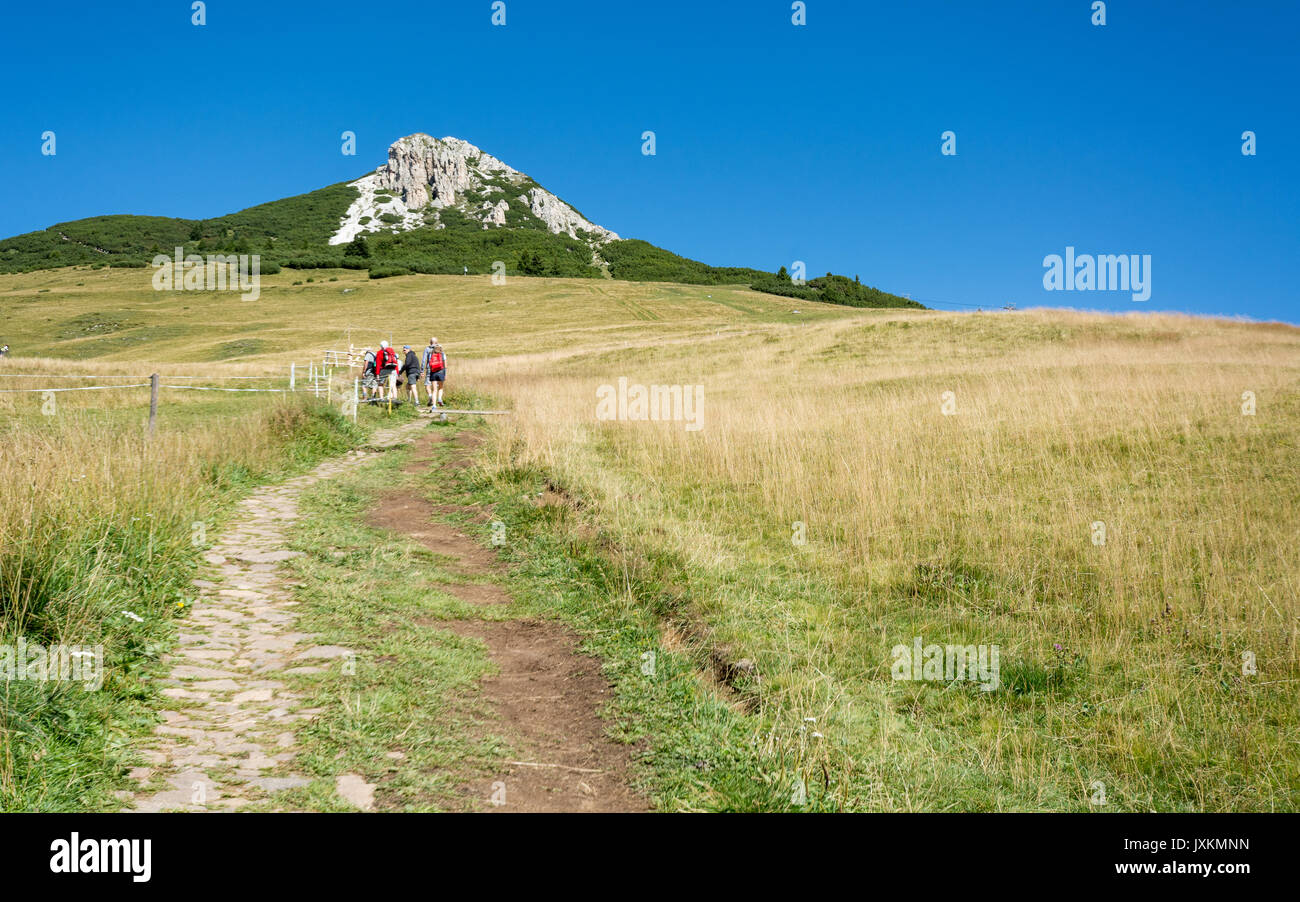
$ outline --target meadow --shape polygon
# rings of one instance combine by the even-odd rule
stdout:
[[[284,379],[290,362],[382,338],[419,347],[434,333],[449,352],[451,390],[507,406],[465,488],[494,505],[520,537],[510,549],[519,593],[558,599],[550,612],[578,625],[618,688],[618,716],[649,748],[641,775],[661,808],[855,810],[1296,810],[1300,805],[1300,660],[1297,655],[1300,500],[1300,329],[1161,314],[1118,316],[1050,311],[958,315],[918,310],[856,310],[730,288],[600,280],[406,276],[373,281],[352,270],[264,276],[262,298],[149,291],[147,271],[71,269],[0,277],[1,338],[15,349],[0,373],[259,375]],[[41,416],[38,395],[0,395],[4,457],[0,485],[6,635],[130,630],[110,625],[132,571],[161,611],[181,588],[153,554],[192,561],[190,522],[248,486],[356,440],[340,417],[298,399],[165,397],[163,435],[145,448],[138,391],[60,395],[61,416]],[[923,643],[999,646],[1001,675],[995,692],[970,681],[893,679],[893,648]],[[598,391],[618,382],[702,387],[701,425],[597,419]],[[645,651],[688,664],[693,696],[717,702],[673,720],[668,699],[633,666]],[[0,793],[26,775],[57,785],[9,714]],[[545,517],[510,504],[523,486],[540,486],[559,501]],[[168,525],[163,549],[137,526],[119,536],[107,527],[151,514]],[[47,620],[31,620],[32,572],[54,574],[41,583]],[[734,747],[711,762],[704,737],[721,735]],[[104,548],[129,556],[137,571],[108,566]],[[143,668],[157,655],[147,641],[130,653]]]

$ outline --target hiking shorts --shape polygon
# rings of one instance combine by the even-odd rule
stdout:
[[[362,377],[361,382],[362,387],[371,388],[376,387],[378,383],[375,373],[373,371],[365,373]]]
[[[445,382],[445,370],[442,369],[428,373],[428,383],[437,382]]]

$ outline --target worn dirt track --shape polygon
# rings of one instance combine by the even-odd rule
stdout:
[[[483,641],[499,672],[485,679],[481,688],[499,722],[486,726],[502,734],[519,754],[488,780],[464,787],[467,808],[509,812],[623,812],[648,810],[648,802],[629,787],[629,748],[609,740],[600,712],[609,702],[611,689],[595,659],[581,652],[574,632],[556,621],[528,619],[490,620],[466,619],[428,624]],[[453,571],[475,581],[443,587],[473,605],[509,604],[509,597],[501,587],[483,582],[504,572],[496,554],[437,517],[448,509],[436,507],[412,490],[398,490],[383,497],[369,517],[371,524],[405,532],[439,555],[446,555]],[[436,432],[415,442],[410,473],[432,466],[429,450],[442,437]],[[461,432],[447,468],[454,471],[468,465],[475,436]]]
[[[309,634],[295,631],[293,584],[281,571],[281,563],[301,554],[288,548],[288,531],[298,515],[297,499],[307,487],[365,463],[382,450],[406,442],[428,425],[419,421],[376,433],[366,448],[324,462],[305,475],[255,491],[239,505],[236,515],[206,556],[212,570],[194,583],[201,595],[181,630],[163,693],[175,702],[141,752],[148,764],[132,772],[140,788],[122,796],[134,811],[229,811],[265,800],[271,792],[308,784],[311,778],[293,769],[298,750],[294,729],[319,713],[286,686],[282,676],[338,666],[352,654],[346,647],[316,644]],[[514,812],[590,811],[599,812],[645,811],[648,803],[629,788],[628,749],[608,739],[600,716],[611,691],[595,659],[580,652],[573,632],[555,621],[469,619],[431,622],[426,625],[483,641],[499,672],[483,681],[482,690],[497,720],[481,727],[505,738],[519,754],[488,779],[461,789],[467,809]],[[408,487],[385,495],[367,515],[370,525],[402,531],[448,559],[452,570],[466,579],[443,588],[474,606],[509,605],[510,595],[494,580],[505,572],[496,554],[438,518],[445,513]],[[336,777],[338,796],[355,808],[372,810],[376,787],[354,773]],[[432,431],[413,444],[412,474],[431,465],[429,450],[443,435]],[[470,451],[462,439],[447,467],[450,472],[466,466]]]

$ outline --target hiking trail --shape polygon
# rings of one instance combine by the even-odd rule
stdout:
[[[344,647],[313,644],[311,635],[294,631],[293,583],[280,572],[280,563],[303,554],[288,549],[288,530],[298,516],[297,499],[307,487],[361,465],[428,425],[423,421],[377,431],[364,447],[325,461],[306,474],[258,489],[240,503],[229,527],[204,557],[216,572],[193,583],[201,594],[190,616],[181,623],[177,648],[166,659],[173,666],[162,693],[175,702],[141,752],[149,766],[133,768],[131,775],[144,786],[121,796],[138,811],[238,809],[273,792],[310,783],[312,778],[301,774],[267,775],[291,766],[297,752],[294,727],[319,712],[302,706],[302,699],[277,678],[282,675],[317,671],[350,654]],[[340,775],[336,783],[340,795],[358,808],[368,808],[373,787],[355,775]]]
[[[353,653],[343,646],[317,644],[312,635],[295,630],[293,583],[280,564],[303,553],[290,550],[288,536],[298,516],[298,499],[306,488],[367,463],[384,450],[405,443],[430,424],[423,420],[376,432],[363,448],[323,462],[306,474],[258,489],[238,504],[236,515],[205,556],[213,571],[194,583],[200,594],[189,617],[181,622],[177,647],[165,660],[172,668],[161,692],[174,702],[141,750],[147,764],[130,772],[141,788],[119,795],[139,812],[232,810],[266,800],[273,792],[308,785],[314,778],[293,769],[299,747],[294,730],[321,712],[288,687],[282,677],[338,666]],[[484,679],[480,687],[492,717],[477,728],[503,735],[516,752],[490,779],[464,786],[460,793],[464,809],[495,811],[645,811],[649,803],[630,788],[628,749],[608,739],[600,713],[611,692],[597,660],[581,652],[574,632],[558,621],[525,619],[433,620],[426,626],[481,640],[499,672]],[[505,571],[495,553],[438,518],[449,510],[435,506],[410,485],[384,493],[366,519],[385,530],[395,521],[414,525],[399,531],[451,560],[451,572],[466,579],[443,587],[475,607],[508,605],[511,597],[494,580]],[[353,808],[374,810],[376,785],[359,774],[336,775],[336,794]],[[417,474],[433,463],[427,452],[444,436],[435,430],[415,441],[406,474]],[[448,474],[467,466],[478,434],[459,431]]]
[[[480,726],[501,734],[517,753],[490,777],[462,788],[467,809],[505,812],[620,812],[649,810],[649,803],[630,787],[628,747],[609,739],[601,712],[611,699],[611,688],[597,659],[580,651],[577,634],[559,621],[531,619],[495,618],[432,621],[428,626],[481,640],[499,672],[484,679],[480,687],[496,719]],[[410,536],[437,554],[449,558],[452,572],[466,580],[439,587],[478,608],[510,604],[510,596],[494,581],[505,572],[497,554],[441,519],[440,514],[468,511],[485,522],[488,514],[479,509],[434,505],[410,487],[385,492],[372,508],[368,521],[374,527],[393,530],[392,523],[421,525],[395,530]],[[414,442],[407,474],[420,474],[433,464],[433,444],[448,440],[437,430]],[[460,430],[450,459],[442,468],[450,474],[469,465],[481,434]]]

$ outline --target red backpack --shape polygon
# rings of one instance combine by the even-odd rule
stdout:
[[[380,354],[380,359],[379,368],[382,369],[397,366],[397,356],[395,351],[390,347],[381,349]]]
[[[443,353],[439,350],[435,350],[430,353],[428,366],[429,372],[436,372],[444,368],[444,362]]]

